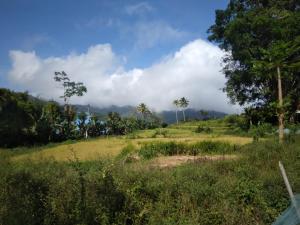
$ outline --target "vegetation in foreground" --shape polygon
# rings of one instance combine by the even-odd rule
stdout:
[[[141,161],[133,163],[124,163],[123,156],[116,159],[105,159],[94,161],[80,162],[76,160],[76,154],[70,162],[44,161],[26,161],[12,162],[9,157],[1,155],[0,170],[0,224],[10,225],[15,224],[96,224],[270,224],[289,204],[288,196],[278,168],[278,160],[283,161],[293,188],[297,192],[300,188],[299,164],[300,148],[300,141],[298,137],[295,143],[281,145],[271,141],[254,142],[243,146],[237,150],[241,157],[235,160],[223,161],[196,162],[166,169],[162,169],[148,165],[148,161]]]

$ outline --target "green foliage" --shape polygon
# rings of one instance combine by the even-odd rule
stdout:
[[[59,142],[71,139],[77,139],[87,137],[95,137],[103,135],[121,135],[128,134],[141,129],[153,129],[161,126],[161,120],[153,113],[147,115],[146,119],[142,120],[138,118],[130,117],[122,118],[117,112],[110,112],[105,119],[101,120],[98,116],[88,114],[81,112],[77,114],[75,108],[70,105],[66,105],[62,107],[57,103],[53,101],[42,101],[31,96],[26,93],[17,93],[4,89],[0,89],[0,147],[14,147],[22,145],[33,145],[46,144],[50,142]]]
[[[296,139],[300,133],[300,124],[295,124],[291,123],[293,124],[287,124],[286,126],[288,130],[288,132],[285,136],[285,141],[289,143],[293,143],[297,140]]]
[[[270,124],[266,123],[261,123],[263,124],[259,124],[256,126],[252,126],[249,131],[249,133],[253,136],[253,140],[258,142],[259,138],[262,138],[268,135],[274,134],[275,132],[275,131],[274,127]]]
[[[117,161],[122,161],[124,163],[129,163],[133,162],[137,160],[137,150],[135,146],[133,144],[129,143],[128,145],[123,148],[116,158]]]
[[[167,137],[168,135],[168,130],[164,129],[156,129],[152,135],[151,134],[151,138],[156,138],[158,136]]]
[[[78,96],[83,96],[83,94],[87,92],[87,88],[84,86],[82,82],[76,82],[70,81],[70,79],[67,74],[63,71],[61,72],[55,72],[54,75],[54,80],[57,82],[61,82],[64,89],[64,95],[60,97],[63,98],[66,104],[67,99],[70,98],[75,95]]]
[[[225,121],[229,126],[233,128],[234,127],[236,127],[240,129],[241,130],[246,131],[248,130],[250,125],[249,126],[249,121],[247,119],[244,115],[238,115],[232,114],[234,115],[229,115],[225,117]]]
[[[6,89],[0,89],[0,146],[5,147],[13,147],[22,144],[32,144],[35,140],[35,131],[37,123],[36,118],[39,118],[42,112],[42,102],[38,103],[30,99],[27,93],[17,93],[10,91]]]
[[[208,127],[203,127],[205,126],[198,125],[196,129],[195,130],[196,133],[207,133],[208,134],[213,132],[212,128]]]
[[[300,99],[299,92],[300,82],[299,69],[294,69],[299,66],[299,38],[300,34],[299,25],[300,21],[299,8],[299,1],[293,0],[285,0],[255,1],[231,0],[225,10],[216,10],[216,17],[215,24],[210,27],[209,32],[210,33],[209,40],[217,42],[222,49],[231,53],[224,58],[224,65],[223,70],[227,80],[225,90],[232,101],[242,105],[251,104],[257,107],[269,107],[272,103],[276,103],[278,95],[277,90],[277,83],[276,72],[273,70],[277,67],[282,68],[283,94],[289,102],[289,106],[287,108],[289,116],[293,117]],[[270,107],[273,115],[276,115],[276,108]]]
[[[234,145],[230,145],[229,143],[217,141],[203,141],[192,144],[190,144],[175,142],[151,142],[143,144],[138,152],[141,157],[145,159],[150,159],[162,155],[168,156],[185,154],[190,155],[197,155],[203,153],[213,154],[212,153],[222,154],[235,152],[239,148]]]
[[[41,225],[64,224],[131,224],[135,225],[154,224],[225,224],[229,225],[242,224],[248,225],[255,224],[271,224],[290,203],[286,189],[278,168],[278,160],[282,161],[285,166],[293,188],[297,193],[300,189],[299,138],[294,143],[282,145],[272,141],[251,143],[236,150],[242,155],[238,160],[229,161],[192,163],[168,169],[150,168],[124,164],[116,163],[106,159],[98,161],[81,163],[75,160],[67,163],[58,163],[49,161],[39,162],[17,162],[11,163],[9,156],[0,155],[0,224],[10,225],[17,224],[37,224]],[[135,150],[133,146],[129,144],[122,153],[122,158],[132,154]],[[159,145],[168,151],[180,146],[175,143],[168,143]],[[208,151],[214,148],[212,143],[199,144]]]
[[[168,124],[164,122],[161,124],[162,129],[163,128],[164,128],[168,127]]]

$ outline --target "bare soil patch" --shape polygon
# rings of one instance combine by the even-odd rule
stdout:
[[[158,157],[152,160],[152,166],[158,167],[161,168],[168,168],[177,166],[186,163],[197,163],[218,161],[227,160],[232,160],[240,158],[236,155],[228,155],[224,154],[226,155],[208,155],[194,156],[184,155],[168,156]]]

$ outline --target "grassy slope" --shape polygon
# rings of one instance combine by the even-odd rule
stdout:
[[[152,130],[139,131],[133,134],[129,134],[128,136],[101,138],[80,141],[69,144],[64,144],[64,143],[48,147],[46,146],[42,148],[32,149],[27,149],[24,154],[18,155],[13,158],[18,159],[26,159],[24,158],[39,159],[52,158],[61,161],[65,161],[74,158],[74,153],[79,160],[95,160],[101,157],[112,156],[116,156],[127,144],[131,143],[136,146],[139,146],[142,142],[159,141],[175,141],[179,142],[190,143],[207,140],[216,141],[225,141],[234,144],[244,145],[252,141],[252,139],[248,137],[243,137],[228,135],[224,135],[224,132],[229,128],[222,121],[217,120],[215,121],[207,121],[189,122],[171,126],[167,128]],[[209,126],[213,129],[213,133],[209,134],[199,134],[194,132],[194,131],[198,125]],[[164,132],[166,136],[159,135]]]
[[[293,189],[296,193],[300,191],[300,160],[300,140],[298,136],[295,143],[280,146],[273,140],[247,144],[239,150],[242,157],[237,160],[225,161],[191,163],[168,169],[161,169],[150,165],[148,161],[124,164],[117,161],[101,160],[79,164],[75,163],[57,163],[49,161],[20,162],[16,165],[0,163],[0,174],[4,179],[0,180],[0,224],[1,222],[1,215],[5,215],[3,224],[22,224],[22,217],[27,218],[27,224],[37,219],[29,212],[36,210],[42,202],[45,207],[40,215],[46,219],[44,224],[51,224],[51,219],[58,220],[57,224],[125,224],[125,220],[132,224],[209,224],[214,225],[219,224],[230,225],[271,224],[276,218],[289,204],[288,195],[278,168],[278,161],[281,160],[285,166]],[[80,192],[82,185],[81,175],[84,177],[85,203],[88,207],[83,208]],[[17,219],[17,223],[8,223],[9,219]],[[87,217],[82,217],[83,211]],[[10,190],[14,191],[6,194]]]
[[[0,163],[0,175],[6,178],[1,181],[10,181],[4,184],[0,183],[0,225],[2,215],[6,216],[4,222],[9,221],[9,218],[22,220],[22,216],[29,221],[35,220],[29,212],[40,206],[31,203],[38,196],[45,202],[46,206],[43,216],[51,225],[51,218],[63,222],[59,224],[93,224],[86,221],[97,221],[97,224],[123,224],[128,221],[132,224],[224,224],[229,225],[244,224],[271,224],[276,218],[289,204],[288,195],[278,168],[278,161],[281,160],[285,166],[293,189],[296,193],[300,191],[300,140],[299,136],[295,138],[295,143],[280,145],[274,140],[246,144],[239,151],[241,156],[238,160],[224,161],[191,163],[172,168],[162,169],[151,166],[151,161],[141,161],[137,163],[124,164],[117,161],[100,160],[93,162],[86,161],[80,165],[74,163],[59,163],[44,161],[20,161],[16,165]],[[252,139],[243,139],[219,134],[194,134],[191,128],[178,129],[173,126],[168,129],[168,134],[166,138],[159,136],[151,139],[155,131],[146,131],[135,133],[135,139],[118,138],[98,139],[70,144],[59,145],[49,149],[28,153],[33,156],[54,155],[60,160],[69,157],[68,148],[78,146],[76,154],[82,159],[86,159],[94,154],[103,153],[102,156],[112,153],[117,154],[122,146],[129,142],[138,145],[141,141],[156,140],[187,140],[191,141],[209,137],[213,139],[218,138],[225,138],[239,142]],[[81,184],[80,173],[84,177],[85,187],[85,197],[86,208],[81,208],[82,201],[80,197]],[[43,189],[34,190],[28,189],[38,181],[47,188],[45,196],[36,193],[42,193]],[[182,126],[194,127],[195,124],[183,124]],[[95,151],[90,150],[87,146],[94,146]],[[84,209],[86,217],[80,216]],[[10,189],[14,191],[9,194],[5,192]],[[124,198],[124,202],[115,200]]]

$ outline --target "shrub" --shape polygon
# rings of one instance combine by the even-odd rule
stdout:
[[[271,124],[267,123],[263,123],[261,124],[260,124],[256,126],[252,126],[249,131],[249,133],[253,136],[253,140],[258,142],[259,138],[262,138],[269,134],[269,135],[274,133],[274,129]]]
[[[48,186],[46,182],[42,179],[34,176],[30,173],[25,171],[11,171],[6,178],[0,178],[5,180],[5,188],[1,194],[5,195],[0,197],[3,202],[1,204],[5,204],[6,211],[2,212],[0,216],[3,219],[0,219],[0,223],[7,224],[35,224],[37,225],[42,224],[47,211],[46,206],[44,203],[46,201],[46,197],[48,193]]]
[[[129,163],[133,161],[135,161],[135,156],[137,151],[134,145],[130,143],[128,145],[123,148],[116,158],[117,161],[120,160],[124,163],[124,162]]]
[[[182,143],[174,142],[156,142],[144,143],[141,147],[139,151],[138,151],[140,156],[145,159],[150,159],[162,155],[168,156],[184,154],[193,155],[197,155],[201,153],[221,153],[221,154],[233,152],[237,150],[237,145],[230,145],[230,143],[217,141],[218,142],[208,141],[204,141],[191,144]]]
[[[198,133],[211,133],[214,131],[209,127],[204,127],[199,125],[196,129],[195,132]]]
[[[127,140],[128,139],[135,139],[140,138],[138,134],[135,132],[133,132],[126,135]]]
[[[162,129],[156,129],[155,131],[151,136],[151,138],[156,138],[158,134],[159,135],[160,135],[164,137],[167,137],[168,133],[168,130]]]
[[[162,128],[166,128],[168,125],[168,123],[163,122],[161,125]]]

